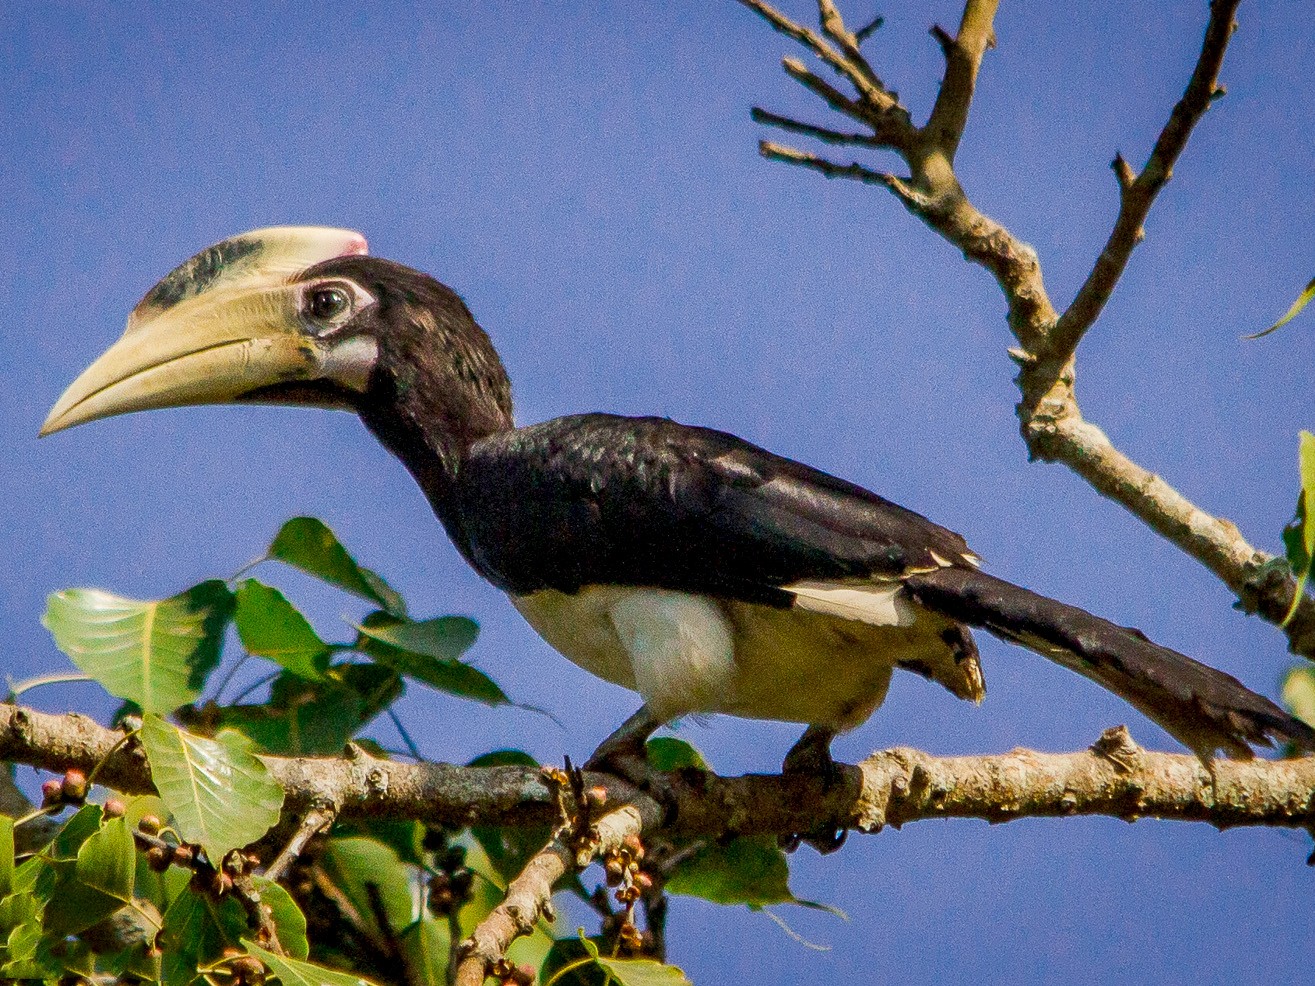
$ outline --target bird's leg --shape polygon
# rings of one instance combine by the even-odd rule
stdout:
[[[827,791],[844,780],[844,773],[831,756],[830,745],[836,734],[834,729],[814,724],[809,726],[800,739],[788,752],[783,763],[783,773],[787,775],[819,777]],[[792,851],[802,842],[806,842],[823,855],[835,851],[845,843],[847,831],[843,826],[829,821],[810,831],[781,837],[782,848]]]
[[[646,741],[661,724],[649,711],[646,704],[630,717],[600,744],[584,765],[584,769],[611,773],[642,786],[647,774]]]
[[[809,725],[801,737],[787,753],[783,763],[783,772],[788,774],[820,776],[829,784],[840,778],[840,773],[830,753],[830,745],[836,734],[834,729],[818,725]]]

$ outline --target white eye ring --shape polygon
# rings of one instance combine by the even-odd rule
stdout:
[[[331,333],[350,321],[362,310],[375,302],[374,297],[354,282],[346,280],[328,280],[309,283],[302,288],[300,299],[300,309],[302,318],[312,333],[321,337]]]

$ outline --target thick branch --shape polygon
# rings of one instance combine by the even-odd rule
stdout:
[[[875,753],[857,767],[845,767],[846,783],[832,785],[813,777],[761,775],[731,777],[679,772],[667,778],[675,811],[665,830],[679,835],[720,837],[730,834],[794,834],[836,821],[865,830],[922,818],[962,817],[998,821],[1022,817],[1092,814],[1209,822],[1218,826],[1248,825],[1306,827],[1315,824],[1315,757],[1281,761],[1212,761],[1208,770],[1194,756],[1139,751],[1133,769],[1117,768],[1109,756],[1095,753],[1050,754],[1021,750],[1003,755],[936,757],[909,749]],[[295,820],[311,806],[337,806],[338,817],[407,818],[439,826],[552,824],[561,817],[556,797],[536,769],[513,767],[464,768],[443,764],[394,763],[356,751],[339,758],[261,758],[286,791],[285,811]],[[123,736],[76,714],[52,715],[0,704],[0,759],[57,771],[75,767],[89,772]],[[125,744],[109,756],[97,779],[123,792],[147,793],[153,790],[146,761],[136,745]],[[608,774],[587,774],[585,784],[608,789],[607,806],[632,805],[650,826],[664,814],[654,800]],[[1127,797],[1135,789],[1144,793],[1131,811]]]

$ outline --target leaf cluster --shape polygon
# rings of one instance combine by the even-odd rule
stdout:
[[[360,736],[380,714],[393,715],[392,704],[416,681],[458,700],[503,707],[511,702],[499,684],[465,658],[479,636],[474,620],[450,615],[418,620],[382,576],[358,563],[324,522],[303,516],[286,522],[259,560],[227,580],[211,579],[163,599],[137,600],[92,587],[53,593],[42,622],[78,670],[124,702],[118,716],[127,743],[137,744],[148,760],[157,794],[127,799],[78,775],[46,783],[46,802],[23,818],[0,817],[0,979],[126,981],[183,984],[446,982],[457,965],[460,944],[501,901],[508,884],[553,835],[548,827],[443,829],[412,822],[354,820],[315,836],[273,881],[262,875],[288,838],[282,793],[260,756],[332,755],[349,742],[368,743],[375,756],[399,756]],[[574,909],[598,917],[600,933],[584,938],[546,920],[510,949],[507,982],[532,974],[541,982],[638,985],[686,983],[680,970],[662,963],[652,930],[637,948],[623,945],[606,881],[570,876],[557,888]],[[787,858],[771,838],[739,838],[720,844],[653,842],[645,882],[657,899],[667,893],[756,908],[798,901],[789,889]],[[255,564],[285,564],[373,606],[341,642],[326,640],[284,592],[250,575]],[[654,739],[649,756],[658,769],[707,769],[699,753],[679,739]],[[524,751],[496,750],[474,760],[472,766],[537,765]],[[263,663],[267,671],[231,700],[223,698],[241,669],[250,674]],[[13,685],[12,696],[68,675]]]

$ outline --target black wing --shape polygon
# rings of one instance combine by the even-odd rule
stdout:
[[[500,586],[517,594],[548,588],[571,592],[588,583],[662,587],[776,605],[789,605],[792,596],[779,588],[797,581],[898,577],[909,571],[971,563],[963,538],[858,486],[770,452],[724,432],[681,425],[666,419],[589,414],[562,418],[479,441],[464,464],[460,478],[464,547],[478,571]]]

